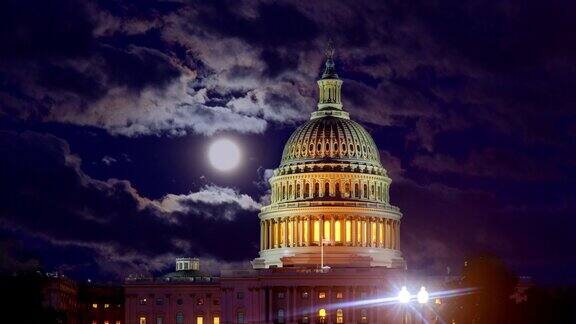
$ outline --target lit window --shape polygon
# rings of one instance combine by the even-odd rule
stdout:
[[[108,304],[104,304],[104,308],[109,308],[110,305]]]
[[[302,323],[309,323],[309,316],[306,315],[302,317]]]
[[[204,318],[203,316],[197,316],[196,319],[196,324],[203,324]]]
[[[121,321],[117,320],[116,322],[115,320],[115,324],[121,324]]]
[[[335,223],[335,232],[334,234],[336,243],[337,242],[341,242],[341,222],[340,220],[336,220]]]
[[[362,323],[367,323],[368,321],[368,314],[367,309],[363,309],[361,310],[361,314],[360,318]]]
[[[325,308],[324,310],[323,308],[318,311],[318,316],[320,321],[325,321],[326,315],[327,314]]]
[[[158,316],[156,319],[156,324],[163,324],[163,318],[162,316]]]
[[[285,322],[284,311],[283,309],[279,309],[277,315],[277,322],[279,323],[283,323]]]
[[[309,293],[307,291],[303,291],[305,292],[302,292],[301,296],[303,299],[307,299],[309,297]]]
[[[342,309],[338,309],[336,312],[336,323],[344,323],[343,309],[342,311]]]
[[[139,324],[146,324],[146,317],[142,316],[139,318]]]
[[[97,324],[97,320],[92,320],[92,324]]]
[[[352,241],[352,224],[350,220],[347,220],[345,224],[346,228],[346,242],[349,243]]]
[[[98,304],[94,303],[92,304],[92,308],[97,309],[98,308]]]
[[[323,239],[326,240],[330,240],[331,228],[331,223],[329,221],[325,221],[324,224],[324,232]]]
[[[245,324],[245,314],[243,310],[241,310],[237,312],[237,324]]]
[[[336,295],[337,300],[338,299],[342,299],[343,297],[343,293],[341,292],[337,292]]]
[[[105,320],[104,323],[105,324],[110,324],[110,322]]]
[[[213,324],[220,324],[220,317],[218,316],[214,316],[213,319]]]
[[[319,299],[323,299],[326,298],[326,293],[324,292],[319,292],[318,297]]]
[[[145,305],[147,303],[147,299],[146,298],[142,298],[141,300],[140,298],[140,305]]]
[[[204,305],[204,299],[202,298],[198,298],[196,302],[198,306],[199,305]]]
[[[303,226],[303,239],[304,243],[308,243],[309,239],[309,230],[308,221],[304,221]]]
[[[318,220],[314,220],[313,227],[313,232],[314,242],[319,243],[320,241],[320,221]]]

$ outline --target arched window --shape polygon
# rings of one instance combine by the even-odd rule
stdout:
[[[336,314],[336,323],[344,323],[344,314],[342,309],[337,309]]]
[[[237,319],[237,323],[240,324],[245,324],[245,314],[244,310],[238,310],[236,315]]]
[[[340,220],[336,220],[335,223],[335,230],[334,237],[336,242],[341,242],[342,239],[341,234],[341,222]]]
[[[371,186],[371,196],[374,196],[375,194],[375,188],[373,184]]]
[[[282,186],[282,200],[285,200],[286,198],[286,187],[284,186]]]
[[[340,185],[341,184],[337,183],[335,185],[335,195],[336,197],[340,197],[341,196],[340,189]]]
[[[310,194],[309,191],[310,191],[310,187],[309,183],[306,183],[304,189],[305,187],[304,192],[304,198],[308,198]]]
[[[322,308],[318,312],[318,319],[320,323],[326,323],[326,318],[327,314],[326,310]]]
[[[346,196],[349,196],[347,197],[351,196],[350,193],[350,185],[351,184],[347,183],[345,185],[345,191],[344,191]]]
[[[364,184],[363,187],[363,194],[364,198],[367,198],[368,196],[368,188],[366,184]]]
[[[184,324],[184,316],[183,312],[178,312],[176,315],[176,324]]]
[[[280,323],[285,323],[285,313],[283,309],[278,309],[277,314],[277,322]]]
[[[301,185],[298,183],[296,186],[296,197],[299,198],[301,197]]]
[[[324,197],[326,197],[330,196],[330,189],[329,184],[330,183],[326,182],[324,188]]]
[[[288,198],[290,199],[292,196],[293,191],[293,187],[290,183],[288,191]]]
[[[315,183],[314,187],[314,191],[313,195],[314,197],[318,197],[319,195],[319,183]]]
[[[360,196],[360,192],[358,183],[357,182],[354,186],[354,193],[356,198],[359,198]]]
[[[361,323],[368,323],[368,313],[367,309],[361,309],[360,316]]]

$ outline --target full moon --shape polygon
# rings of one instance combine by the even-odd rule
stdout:
[[[208,152],[208,157],[210,162],[212,166],[218,170],[223,171],[229,171],[237,167],[240,161],[240,150],[237,144],[232,141],[228,139],[219,139],[210,144]]]

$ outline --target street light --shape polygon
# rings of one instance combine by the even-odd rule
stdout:
[[[402,287],[398,295],[398,301],[403,304],[409,303],[411,298],[410,292],[407,290],[406,286],[402,286]]]
[[[423,285],[420,289],[420,290],[417,295],[417,297],[418,303],[422,304],[426,304],[428,302],[429,298],[429,294],[424,286]]]

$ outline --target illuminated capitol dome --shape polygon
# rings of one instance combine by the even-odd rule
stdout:
[[[400,220],[402,216],[398,208],[389,204],[389,188],[391,181],[381,163],[378,149],[369,133],[359,124],[350,119],[341,102],[341,82],[335,70],[331,52],[327,57],[324,74],[318,82],[319,88],[318,110],[312,113],[310,120],[299,127],[291,136],[285,146],[281,162],[270,181],[271,189],[271,203],[263,208],[259,216],[261,222],[260,257],[253,260],[253,267],[257,269],[273,267],[302,266],[318,267],[321,263],[321,245],[323,245],[323,263],[331,267],[350,266],[401,268],[405,265],[400,250]]]

